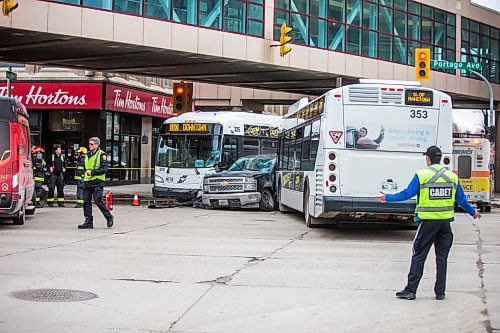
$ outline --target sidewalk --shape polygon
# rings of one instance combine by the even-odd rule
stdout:
[[[107,191],[112,191],[114,199],[119,199],[122,201],[129,199],[131,204],[134,197],[134,192],[138,192],[139,199],[140,201],[147,200],[153,200],[152,191],[153,184],[133,184],[129,185],[104,186],[104,194]],[[76,202],[76,197],[77,185],[65,185],[64,189],[65,197],[65,201],[70,202]],[[47,186],[45,184],[43,189],[48,190]]]

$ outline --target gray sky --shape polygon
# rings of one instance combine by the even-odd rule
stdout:
[[[498,0],[471,0],[472,5],[473,4],[476,4],[483,7],[489,8],[497,12],[498,13],[500,13],[500,1]]]

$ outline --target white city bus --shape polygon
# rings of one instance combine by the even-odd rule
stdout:
[[[443,152],[442,163],[451,168],[452,158],[452,123],[451,100],[449,96],[439,91],[422,87],[413,82],[389,81],[381,82],[366,80],[361,83],[334,89],[310,102],[302,100],[292,107],[284,120],[284,130],[280,136],[279,169],[277,177],[278,201],[280,210],[294,209],[304,213],[306,225],[311,228],[318,218],[329,218],[328,223],[368,220],[399,223],[403,226],[414,226],[413,215],[416,202],[414,198],[404,202],[380,204],[373,198],[381,192],[394,193],[405,188],[418,169],[426,166],[423,154],[429,145],[437,145]]]
[[[155,183],[153,189],[153,196],[192,199],[201,194],[203,178],[206,174],[215,172],[215,166],[218,162],[222,161],[229,165],[233,164],[240,156],[263,154],[277,154],[278,138],[281,127],[282,117],[242,112],[190,112],[166,120],[161,126],[157,149],[155,165]]]
[[[458,175],[462,187],[469,202],[475,203],[480,210],[486,212],[491,212],[491,202],[493,190],[493,152],[492,145],[488,137],[490,136],[485,125],[485,115],[482,110],[464,109],[453,109],[453,146],[454,172]]]

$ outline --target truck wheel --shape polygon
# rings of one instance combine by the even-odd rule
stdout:
[[[261,200],[259,204],[259,208],[263,211],[273,211],[275,207],[275,202],[273,197],[271,193],[268,189],[264,189],[262,192],[261,196]]]
[[[18,215],[14,218],[13,219],[13,224],[16,225],[24,225],[26,218],[25,204],[23,204],[22,208],[18,213]]]

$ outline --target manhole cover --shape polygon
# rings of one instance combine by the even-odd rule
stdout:
[[[74,302],[90,300],[98,297],[98,295],[90,292],[78,290],[62,289],[28,289],[26,290],[14,291],[9,294],[10,297],[23,300],[37,302]]]

